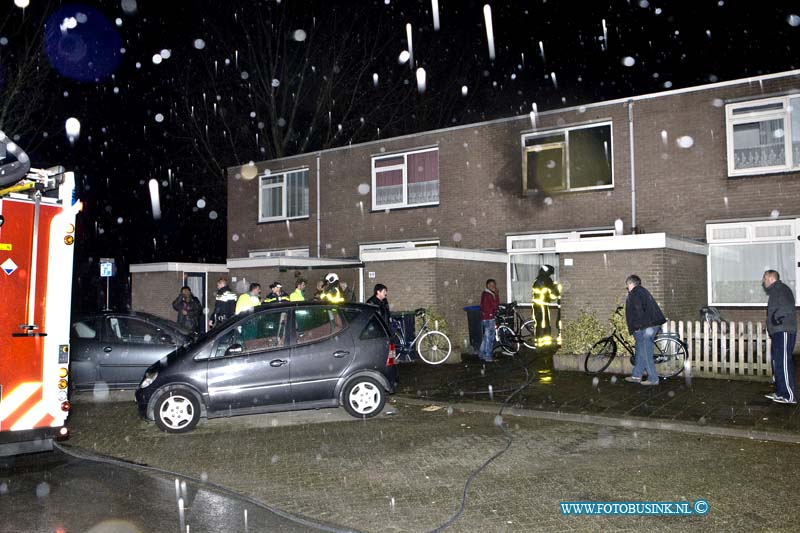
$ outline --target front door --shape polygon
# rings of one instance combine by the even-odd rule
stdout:
[[[327,400],[334,397],[334,390],[339,378],[351,363],[355,354],[354,344],[349,332],[345,331],[341,310],[335,306],[295,308],[295,330],[294,335],[295,343],[292,352],[292,368],[291,372],[293,397],[296,402]]]
[[[291,403],[290,366],[291,350],[286,341],[288,310],[272,310],[255,313],[220,336],[208,365],[207,383],[210,410],[219,414],[250,408],[258,410],[267,406]]]

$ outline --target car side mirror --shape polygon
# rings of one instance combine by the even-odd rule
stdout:
[[[232,344],[232,345],[228,347],[225,353],[225,355],[230,355],[242,353],[244,350],[243,346],[240,344]]]

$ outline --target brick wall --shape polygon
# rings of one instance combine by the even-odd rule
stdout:
[[[442,245],[478,249],[503,249],[506,233],[551,231],[593,227],[610,227],[618,217],[630,231],[631,191],[627,103],[612,104],[539,114],[535,130],[612,120],[614,185],[613,189],[521,197],[522,156],[520,146],[521,134],[534,130],[529,117],[450,129],[328,151],[320,153],[321,197],[321,255],[329,257],[357,257],[359,243],[408,239],[439,238]],[[747,97],[757,98],[800,87],[800,75],[781,79],[688,92],[640,100],[633,104],[636,165],[636,195],[637,225],[647,231],[704,239],[706,220],[769,216],[775,210],[782,215],[800,215],[796,200],[800,195],[800,172],[727,179],[724,101]],[[310,218],[302,220],[257,224],[258,179],[245,180],[233,168],[229,178],[229,230],[228,257],[243,257],[252,249],[306,246],[316,256],[316,153],[257,164],[258,170],[278,171],[303,166],[310,168]],[[439,146],[440,202],[439,206],[371,212],[371,172],[372,156],[429,146]],[[692,147],[682,149],[676,141],[684,135],[692,138]]]
[[[649,290],[669,320],[681,320],[694,319],[705,300],[705,256],[669,249],[653,249],[653,250],[597,252],[561,254],[561,282],[564,288],[562,300],[562,321],[572,321],[579,317],[582,310],[594,313],[602,323],[613,313],[617,303],[624,304],[627,295],[625,280],[628,275],[635,274],[642,278],[642,285]],[[573,258],[573,266],[564,266],[564,258]]]
[[[174,321],[177,315],[172,306],[172,302],[179,294],[181,287],[185,284],[184,277],[185,272],[169,271],[161,272],[135,272],[131,274],[132,311],[145,312]],[[205,301],[209,314],[213,311],[216,291],[216,282],[221,277],[227,277],[227,272],[207,272],[207,292]]]
[[[150,313],[175,322],[177,314],[172,307],[172,302],[178,295],[183,284],[183,272],[147,272],[135,273],[131,274],[132,310]]]
[[[470,305],[479,305],[481,293],[485,286],[486,279],[495,277],[501,295],[505,294],[505,264],[472,261],[441,259],[422,259],[372,262],[365,264],[365,272],[375,272],[375,278],[370,280],[365,276],[365,285],[370,282],[369,287],[364,287],[371,294],[373,283],[384,283],[389,289],[388,298],[393,311],[413,310],[420,307],[432,307],[447,320],[448,333],[453,347],[453,353],[447,362],[459,362],[459,351],[469,346],[467,315],[463,308]]]

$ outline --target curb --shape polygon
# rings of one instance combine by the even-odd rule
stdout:
[[[661,430],[721,437],[727,437],[796,444],[800,444],[800,434],[784,432],[751,430],[717,426],[703,426],[686,422],[660,421],[637,417],[610,417],[573,413],[513,408],[509,407],[504,409],[504,413],[514,416],[529,418],[627,428]],[[411,405],[439,405],[452,407],[464,411],[471,411],[484,413],[497,414],[501,404],[492,404],[484,402],[466,403],[458,403],[416,399],[398,394],[393,395],[399,402]]]

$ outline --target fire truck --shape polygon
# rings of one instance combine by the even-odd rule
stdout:
[[[69,362],[69,338],[73,257],[76,215],[81,203],[75,199],[75,175],[59,167],[45,170],[31,169],[28,155],[0,131],[0,293],[0,441],[0,456],[52,450],[54,439],[68,437],[66,422],[70,407],[68,396]]]

